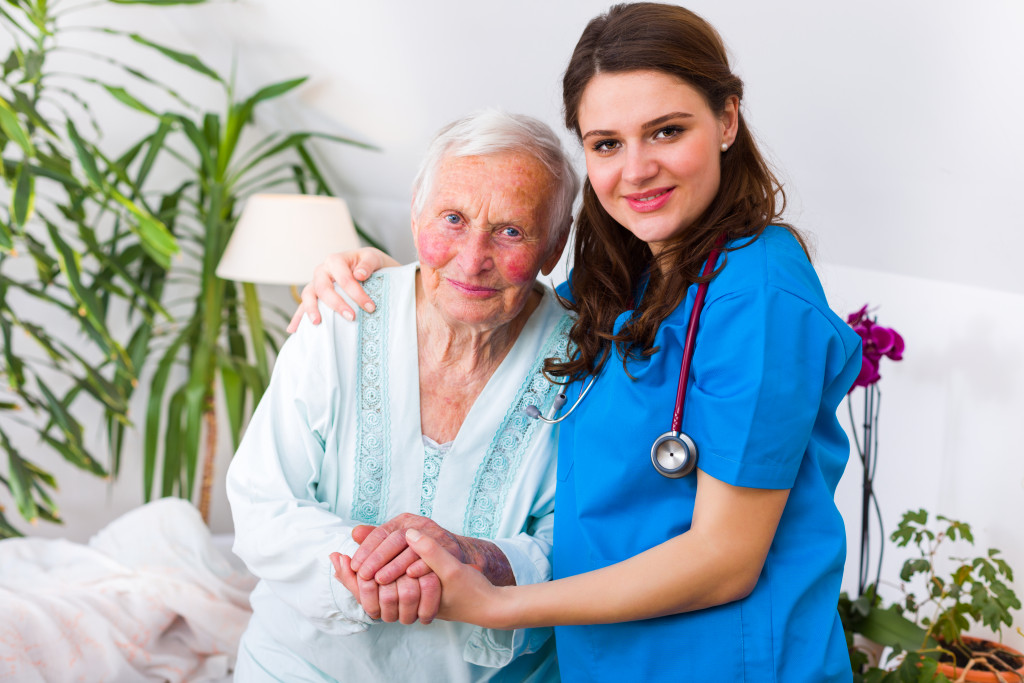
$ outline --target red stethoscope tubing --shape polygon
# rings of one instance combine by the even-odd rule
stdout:
[[[700,318],[709,283],[704,281],[698,287],[692,309],[685,340],[672,423],[672,432],[682,432],[681,428],[685,401],[685,397],[695,346],[695,342]],[[720,235],[716,241],[703,270],[702,277],[708,277],[713,271],[721,249],[724,245],[724,235]]]

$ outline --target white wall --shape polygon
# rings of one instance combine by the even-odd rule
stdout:
[[[698,0],[687,5],[718,26],[746,83],[745,114],[786,179],[791,220],[814,235],[819,268],[834,309],[843,315],[867,302],[878,308],[879,323],[897,328],[908,343],[904,361],[884,365],[878,494],[889,531],[904,510],[919,506],[973,523],[980,547],[999,546],[1024,573],[1024,467],[1017,425],[1024,410],[1024,279],[1012,261],[1024,250],[1024,224],[1015,199],[1024,183],[1024,139],[1018,121],[1024,106],[1024,5],[1013,0],[988,0],[968,6],[948,0],[864,1],[852,4],[798,0],[722,2]],[[440,125],[475,108],[491,105],[538,116],[560,129],[560,75],[584,23],[608,4],[594,0],[487,3],[465,0],[355,2],[350,0],[245,1],[160,12],[169,22],[132,18],[155,39],[162,34],[226,72],[236,55],[238,91],[246,92],[272,81],[307,74],[312,78],[300,92],[258,113],[264,129],[314,128],[374,142],[380,153],[322,144],[317,153],[361,224],[380,236],[399,258],[409,259],[408,188],[426,141]],[[63,473],[61,498],[67,517],[77,520],[66,534],[81,538],[133,503],[80,504],[73,491],[97,489],[94,481]],[[853,586],[859,517],[859,468],[851,463],[837,497],[851,532],[847,585]],[[894,575],[899,555],[889,547],[886,574]],[[137,485],[126,478],[114,490]],[[133,9],[133,17],[158,15]]]

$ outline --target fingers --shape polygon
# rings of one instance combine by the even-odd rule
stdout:
[[[313,324],[319,324],[321,319],[317,305],[317,299],[313,283],[308,283],[303,289],[301,293],[301,301],[286,330],[290,333],[297,331],[303,315],[307,316]]]
[[[358,571],[361,567],[363,563],[389,535],[390,531],[382,526],[378,526],[368,533],[360,543],[360,546],[352,557],[352,567],[354,571]],[[353,538],[355,538],[355,528],[353,531]],[[372,577],[372,573],[367,578]]]
[[[399,604],[398,583],[391,583],[384,585],[378,585],[377,598],[380,610],[379,618],[386,623],[392,623],[398,621],[399,615]]]
[[[368,616],[390,623],[397,621],[408,626],[419,619],[425,624],[429,623],[435,618],[440,606],[441,587],[436,575],[431,573],[420,579],[404,576],[399,577],[397,581],[384,585],[371,581],[361,580],[351,569],[349,556],[333,552],[329,557],[335,571],[335,576],[359,601]]]
[[[369,617],[376,619],[381,618],[381,609],[379,599],[379,591],[382,587],[372,580],[368,581],[362,579],[356,576],[357,588],[356,594],[362,607]]]
[[[420,580],[405,576],[401,576],[395,583],[397,587],[398,599],[398,620],[403,624],[408,625],[413,623],[417,620],[420,609],[421,595]]]
[[[405,533],[408,544],[440,579],[442,586],[465,566],[454,557],[433,539],[415,529],[409,529]]]
[[[357,543],[362,544],[368,536],[376,527],[372,525],[359,525],[354,527],[351,533],[353,540]]]
[[[400,530],[392,532],[373,549],[363,560],[356,570],[361,579],[372,579],[387,565],[398,557],[408,546],[404,532]],[[401,571],[393,573],[394,579],[405,572],[405,568],[414,561],[414,557],[407,560]],[[367,537],[373,538],[376,530]],[[360,545],[360,552],[366,544]],[[378,583],[386,583],[379,579]]]
[[[285,330],[290,334],[296,332],[300,323],[305,310],[301,306],[297,308]]]
[[[406,570],[406,575],[415,578],[421,578],[433,572],[428,565],[421,559],[416,559]]]
[[[338,297],[332,284],[336,282],[348,296],[367,312],[374,312],[375,305],[363,288],[360,282],[382,266],[382,261],[377,250],[363,249],[331,255],[317,270],[317,276],[313,279],[317,286],[317,292],[327,304],[329,297]],[[346,306],[351,316],[351,310]]]
[[[335,282],[357,305],[371,314],[376,307],[361,285],[373,272],[387,266],[399,265],[396,261],[375,248],[365,248],[332,254],[315,269],[312,281],[303,288],[301,295],[301,303],[286,328],[289,333],[293,333],[298,329],[302,316],[306,315],[313,324],[319,324],[321,320],[317,304],[318,300],[347,320],[355,321],[355,314],[351,306],[335,289]]]
[[[351,570],[349,557],[338,553],[331,553],[330,558],[335,570],[335,576],[355,597],[359,598],[359,590],[356,573]]]
[[[408,568],[413,564],[418,561],[418,555],[407,546],[399,555],[389,562],[382,568],[374,574],[374,579],[380,584],[392,583],[408,573]],[[364,567],[372,566],[372,557],[371,560]],[[401,534],[404,542],[404,535],[399,532],[394,532]]]
[[[313,281],[303,289],[302,297],[304,309],[310,302],[314,308],[318,298],[329,308],[335,311],[347,320],[352,321],[356,318],[352,309],[341,295],[334,289],[334,282],[338,280],[334,271],[330,269],[331,260],[338,255],[333,255],[326,262],[315,269]],[[349,274],[348,279],[352,279]]]
[[[441,594],[441,584],[436,574],[432,572],[418,579],[420,597],[419,599],[418,617],[422,624],[428,624],[435,619],[440,608]]]

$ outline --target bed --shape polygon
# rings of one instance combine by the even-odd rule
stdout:
[[[25,538],[0,541],[0,679],[21,683],[75,681],[156,681],[229,682],[239,640],[250,615],[248,595],[257,580],[238,562],[231,560],[228,537],[214,538],[191,503],[169,497],[142,506],[113,521],[85,545],[59,540]]]

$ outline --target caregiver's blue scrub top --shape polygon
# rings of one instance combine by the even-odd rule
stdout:
[[[682,427],[698,444],[698,467],[711,476],[735,486],[792,490],[756,587],[748,597],[730,604],[667,617],[619,624],[556,627],[559,666],[564,681],[744,681],[762,683],[816,683],[851,680],[849,659],[836,607],[845,557],[845,527],[834,501],[834,492],[849,455],[849,443],[835,411],[861,369],[860,338],[829,309],[818,278],[798,242],[784,228],[770,226],[758,240],[728,254],[725,268],[710,284],[700,320]],[[684,341],[695,293],[695,285],[657,332],[658,352],[646,359],[630,361],[627,375],[617,355],[606,363],[590,393],[560,429],[554,548],[554,578],[575,575],[627,559],[690,529],[697,476],[669,480],[657,473],[650,461],[651,442],[670,429]],[[619,330],[632,312],[626,311],[615,324]],[[569,392],[570,405],[579,391],[578,382]]]

